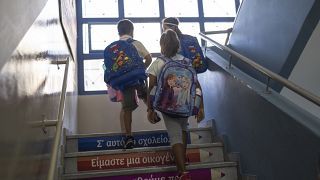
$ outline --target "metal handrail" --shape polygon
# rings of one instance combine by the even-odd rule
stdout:
[[[260,65],[256,63],[252,60],[240,54],[228,47],[220,44],[207,36],[206,36],[205,32],[200,32],[199,34],[203,40],[204,40],[208,41],[216,46],[221,49],[227,52],[232,56],[236,57],[243,62],[244,62],[260,72],[268,77],[268,79],[270,78],[274,80],[279,82],[289,89],[293,91],[308,100],[319,106],[320,106],[320,97],[308,91],[294,83],[284,78],[279,75]]]
[[[67,85],[69,66],[69,58],[68,56],[66,63],[64,74],[62,89],[61,93],[60,98],[58,113],[56,129],[55,137],[54,138],[54,142],[52,147],[52,151],[50,159],[50,165],[47,180],[54,180],[55,176],[55,173],[57,164],[57,160],[59,151],[59,147],[61,139],[61,135],[63,126],[63,119],[64,115],[65,103],[67,89]]]
[[[233,29],[234,28],[230,28],[226,30],[212,31],[208,31],[204,32],[208,35],[209,33],[210,35],[219,34],[227,33],[227,36],[225,42],[225,44],[226,46],[229,40],[230,35]]]

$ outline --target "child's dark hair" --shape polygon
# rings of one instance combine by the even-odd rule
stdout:
[[[171,30],[172,29],[167,29],[166,31],[162,33],[160,40],[161,52],[164,56],[169,58],[175,56],[178,51],[180,46],[180,42],[175,31]]]
[[[168,26],[168,27],[176,32],[179,38],[182,34],[182,33],[178,27],[180,22],[179,23],[179,19],[175,17],[168,17],[162,20],[162,24]]]
[[[120,36],[125,35],[131,35],[133,33],[134,27],[132,22],[128,19],[122,19],[124,20],[120,20],[117,25],[118,32]]]

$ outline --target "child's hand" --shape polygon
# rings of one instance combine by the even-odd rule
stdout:
[[[198,123],[202,121],[205,117],[204,107],[203,100],[202,100],[200,104],[199,110],[197,115],[195,116],[197,120]]]
[[[147,118],[150,123],[154,124],[160,121],[162,119],[158,116],[157,112],[156,112],[153,110],[148,110],[147,114]]]
[[[204,118],[205,117],[204,110],[203,108],[200,108],[197,115],[195,116],[197,120],[198,123],[202,121]]]

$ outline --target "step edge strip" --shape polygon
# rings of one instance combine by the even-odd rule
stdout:
[[[111,176],[116,176],[120,174],[123,175],[144,174],[147,170],[149,174],[150,173],[154,173],[161,172],[173,171],[177,170],[175,166],[168,166],[164,167],[143,167],[127,169],[116,170],[106,171],[100,171],[82,172],[78,173],[62,174],[65,179],[73,178],[71,177],[77,178],[81,177],[82,178],[104,177]],[[215,162],[213,163],[205,163],[191,164],[187,166],[187,170],[199,169],[212,168],[236,167],[237,167],[237,163],[235,162]]]
[[[82,134],[68,135],[67,138],[67,140],[72,139],[84,138],[95,137],[114,136],[117,135],[123,135],[123,133],[115,132],[111,132],[113,133],[100,133]],[[167,132],[167,130],[163,129],[157,129],[155,130],[149,130],[139,131],[133,132],[133,135],[138,134],[145,134],[150,133],[150,134],[154,132]],[[190,132],[199,131],[203,131],[212,130],[212,128],[210,127],[206,127],[204,128],[191,128],[187,131]]]
[[[158,147],[151,147],[137,148],[125,150],[118,149],[116,150],[108,150],[92,151],[74,152],[67,153],[65,154],[65,158],[70,158],[88,156],[102,155],[115,154],[131,153],[140,152],[145,152],[156,151],[167,150],[171,149],[171,146],[160,146]],[[214,143],[210,143],[198,144],[189,144],[187,147],[188,149],[203,148],[219,147],[223,147],[223,144],[218,142]]]

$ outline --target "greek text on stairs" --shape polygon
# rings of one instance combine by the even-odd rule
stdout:
[[[89,157],[83,157],[78,159],[78,170],[80,171],[95,170],[103,169],[126,168],[134,167],[155,166],[170,165],[174,164],[174,160],[172,154],[168,151],[160,151],[156,152],[144,152],[138,153],[118,154],[108,155]]]

